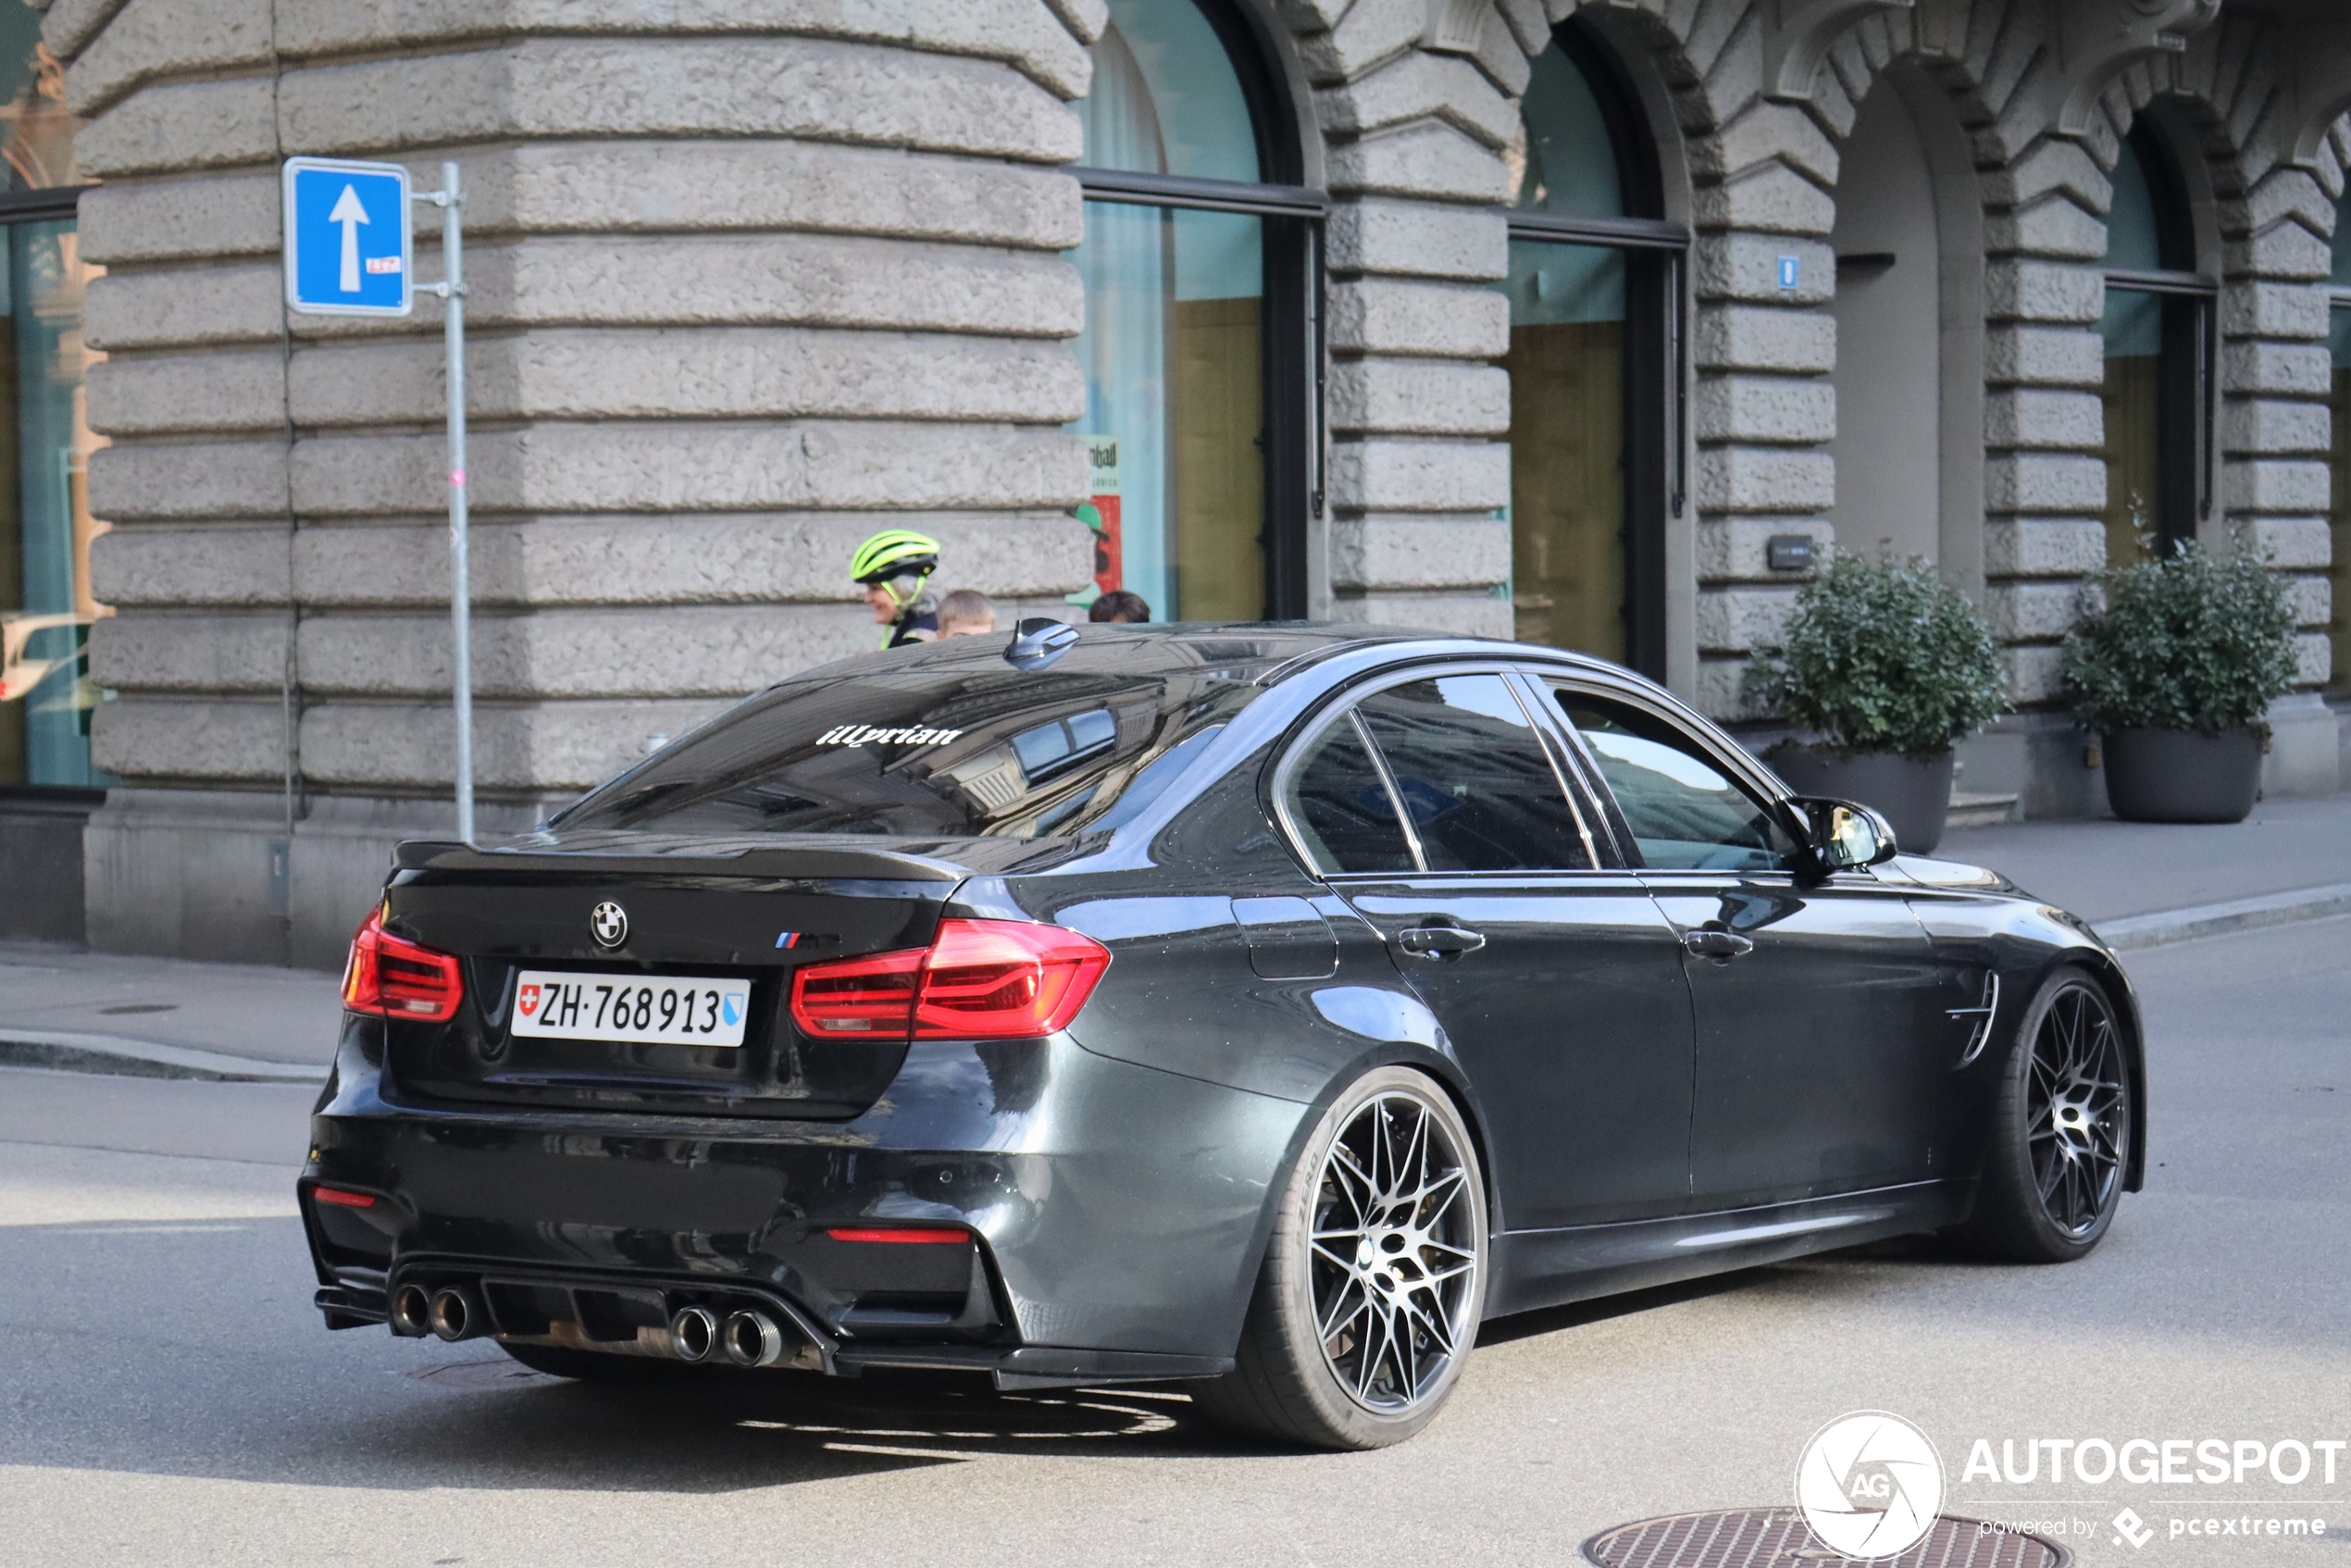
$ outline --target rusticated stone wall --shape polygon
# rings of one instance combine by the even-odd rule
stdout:
[[[119,890],[93,902],[93,938],[108,944],[249,952],[309,896],[346,904],[379,874],[386,804],[400,831],[445,830],[451,770],[441,304],[426,297],[405,322],[292,317],[281,304],[277,165],[291,154],[400,158],[427,191],[454,156],[466,180],[479,779],[493,823],[520,823],[739,695],[876,640],[844,570],[853,543],[878,526],[919,525],[947,543],[939,587],[976,586],[1007,602],[1054,603],[1089,577],[1089,536],[1066,514],[1087,491],[1079,371],[1065,344],[1083,318],[1077,275],[1060,255],[1082,235],[1071,98],[1085,93],[1100,7],[1025,0],[859,6],[779,0],[689,8],[529,0],[389,6],[360,0],[59,0],[45,33],[68,67],[83,168],[105,182],[81,209],[84,254],[107,269],[89,292],[88,333],[109,355],[89,384],[91,422],[113,441],[93,467],[93,507],[116,525],[93,562],[99,594],[120,609],[93,643],[94,674],[118,695],[96,716],[96,759],[128,782],[93,832],[93,864]],[[291,878],[199,894],[165,874],[209,809],[259,873],[277,840],[293,858]],[[436,211],[418,209],[418,272],[439,276]],[[295,946],[314,959],[347,935],[348,910]]]

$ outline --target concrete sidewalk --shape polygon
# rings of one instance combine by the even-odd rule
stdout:
[[[0,1063],[140,1072],[167,1076],[322,1079],[340,1032],[339,977],[313,971],[89,952],[51,944],[0,942]]]
[[[2330,797],[2264,801],[2244,823],[2217,826],[2151,825],[2109,820],[2053,820],[1949,831],[1934,852],[1936,858],[1983,865],[2006,875],[2034,894],[2096,923],[2351,880],[2351,792]]]
[[[2038,896],[2090,919],[2119,946],[2134,947],[2351,911],[2351,795],[2263,803],[2245,823],[2216,827],[2171,827],[2105,821],[2055,821],[1951,831],[1935,855],[1998,869]],[[335,977],[316,972],[96,953],[39,944],[0,943],[0,1063],[201,1078],[322,1080],[337,1038],[341,1009]]]

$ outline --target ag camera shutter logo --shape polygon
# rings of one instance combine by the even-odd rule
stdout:
[[[1796,1477],[1797,1504],[1818,1540],[1847,1559],[1872,1562],[1894,1557],[1924,1538],[1938,1514],[1944,1498],[1945,1474],[1937,1451],[1921,1428],[1890,1412],[1865,1410],[1840,1417],[1817,1431],[1803,1449]]]

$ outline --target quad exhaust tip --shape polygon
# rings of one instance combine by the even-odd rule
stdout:
[[[672,1343],[678,1359],[691,1363],[703,1363],[719,1349],[722,1329],[718,1318],[705,1307],[690,1306],[680,1310],[674,1315],[671,1324]]]
[[[431,1332],[444,1341],[454,1342],[477,1336],[486,1330],[485,1316],[471,1291],[461,1287],[449,1287],[435,1292],[430,1299],[429,1319]]]
[[[786,1340],[778,1325],[765,1313],[743,1309],[733,1313],[727,1319],[724,1330],[724,1349],[729,1362],[745,1368],[773,1366],[783,1359]]]
[[[391,1318],[395,1332],[411,1338],[422,1338],[432,1332],[430,1294],[420,1286],[411,1284],[401,1287],[394,1294],[391,1306]]]

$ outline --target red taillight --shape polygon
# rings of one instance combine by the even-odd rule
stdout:
[[[831,1227],[825,1233],[834,1241],[857,1243],[941,1244],[960,1244],[969,1239],[969,1233],[962,1229],[902,1227]]]
[[[330,1205],[362,1209],[373,1207],[377,1201],[374,1196],[325,1187],[313,1188],[312,1195],[315,1201]]]
[[[794,1019],[802,1031],[816,1037],[839,1035],[898,1040],[906,1039],[926,952],[908,950],[801,967],[794,976],[791,1003]]]
[[[950,919],[942,921],[925,964],[920,996],[915,1008],[915,1038],[1029,1038],[1059,1031],[1076,1016],[1111,960],[1107,950],[1088,937],[1058,927],[1013,922]]]
[[[343,1000],[350,1010],[416,1021],[446,1022],[454,1015],[463,993],[458,960],[384,932],[380,908],[371,913],[355,936],[343,982]]]
[[[795,1023],[809,1036],[901,1040],[911,1039],[1028,1039],[1057,1032],[1076,1017],[1110,962],[1110,952],[1097,941],[1064,927],[1018,922],[943,919],[930,949],[902,951],[805,966],[795,972],[791,1002]]]

